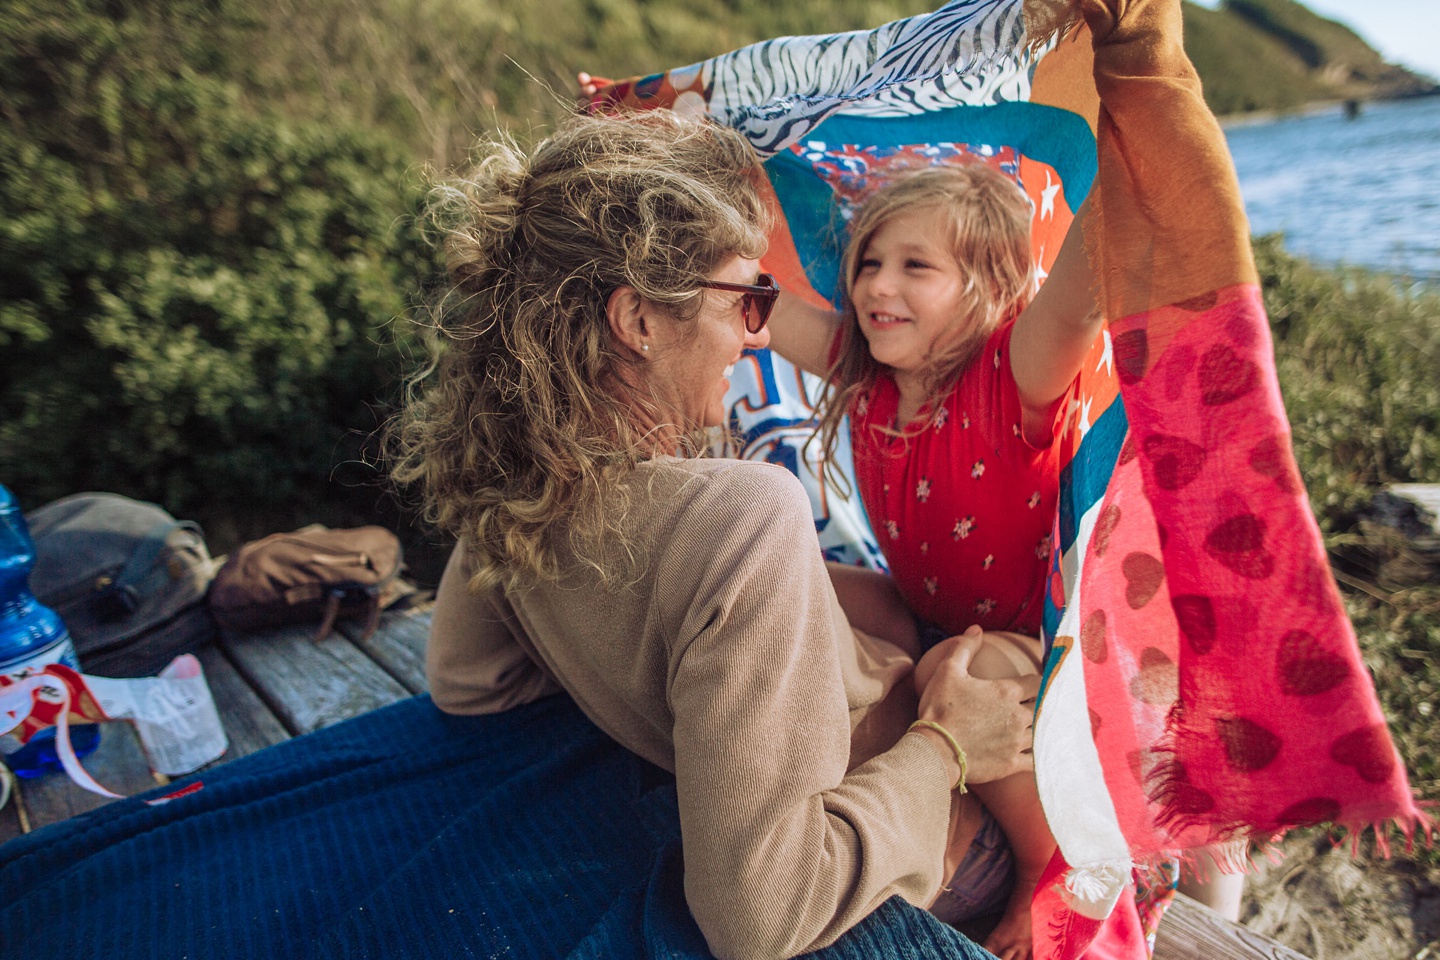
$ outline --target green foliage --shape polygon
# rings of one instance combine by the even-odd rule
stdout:
[[[334,465],[359,454],[361,438],[376,426],[371,409],[396,362],[385,324],[404,311],[425,262],[403,216],[416,202],[406,154],[380,137],[341,126],[302,123],[244,105],[240,51],[251,24],[220,2],[192,7],[74,2],[35,3],[0,23],[0,83],[9,94],[0,133],[0,384],[0,472],[29,505],[81,489],[109,489],[157,500],[179,513],[209,519],[222,510],[276,517],[326,499]]]
[[[1425,797],[1440,798],[1440,743],[1433,734],[1440,697],[1440,584],[1395,587],[1346,561],[1374,554],[1360,519],[1380,485],[1397,482],[1440,483],[1440,305],[1440,290],[1419,287],[1406,289],[1392,279],[1355,269],[1321,270],[1284,252],[1279,235],[1256,241],[1257,260],[1275,344],[1277,369],[1292,429],[1297,460],[1340,577],[1347,586],[1347,605],[1394,737],[1415,786]]]
[[[1353,530],[1357,513],[1379,485],[1396,482],[1440,483],[1440,322],[1440,293],[1426,287],[1405,291],[1391,279],[1356,269],[1321,270],[1284,252],[1279,235],[1257,239],[1256,252],[1264,289],[1265,303],[1275,337],[1277,368],[1293,431],[1296,454],[1323,530],[1330,534]]]

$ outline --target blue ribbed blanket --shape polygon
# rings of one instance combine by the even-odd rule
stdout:
[[[0,958],[104,958],[108,960],[310,958],[401,960],[408,958],[702,958],[710,955],[685,903],[674,778],[616,745],[561,695],[495,717],[447,717],[421,696],[275,746],[198,775],[205,788],[156,807],[133,797],[22,836],[0,848]],[[990,956],[952,929],[896,897],[818,957],[970,960]],[[173,791],[195,776],[148,796]]]

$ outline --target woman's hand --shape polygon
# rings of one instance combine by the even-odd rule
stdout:
[[[1032,743],[1033,710],[1040,683],[1038,675],[1002,680],[983,680],[970,675],[969,666],[984,639],[979,627],[971,627],[965,634],[946,639],[928,651],[917,666],[915,676],[921,695],[918,717],[942,724],[955,738],[967,756],[966,782],[985,783],[1033,768]],[[954,762],[952,752],[939,733],[920,727],[915,731],[933,740],[949,764]]]

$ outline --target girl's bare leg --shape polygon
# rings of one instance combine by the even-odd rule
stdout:
[[[1029,960],[1033,952],[1030,913],[1031,900],[1040,876],[1054,852],[1055,844],[1041,809],[1033,774],[1021,773],[995,782],[974,785],[972,792],[997,820],[1011,846],[1016,868],[1016,883],[1003,917],[983,946],[1002,960]],[[1037,639],[1011,633],[986,633],[984,644],[971,663],[972,675],[988,679],[1002,679],[1039,673],[1043,647]],[[928,678],[923,670],[917,670],[916,679],[921,688]],[[952,848],[957,832],[952,824]]]
[[[1243,872],[1222,872],[1221,865],[1233,865],[1247,855],[1248,847],[1243,840],[1226,844],[1218,844],[1190,851],[1197,859],[1196,872],[1183,876],[1178,888],[1180,892],[1211,908],[1227,919],[1238,922],[1243,898],[1245,879]]]

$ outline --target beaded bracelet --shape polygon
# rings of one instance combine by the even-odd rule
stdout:
[[[948,744],[953,752],[960,770],[960,774],[958,779],[951,789],[963,794],[967,792],[966,783],[968,768],[966,756],[954,737],[943,725],[931,720],[920,719],[913,722],[907,729],[907,733],[913,731],[918,727],[928,728],[940,734]]]

